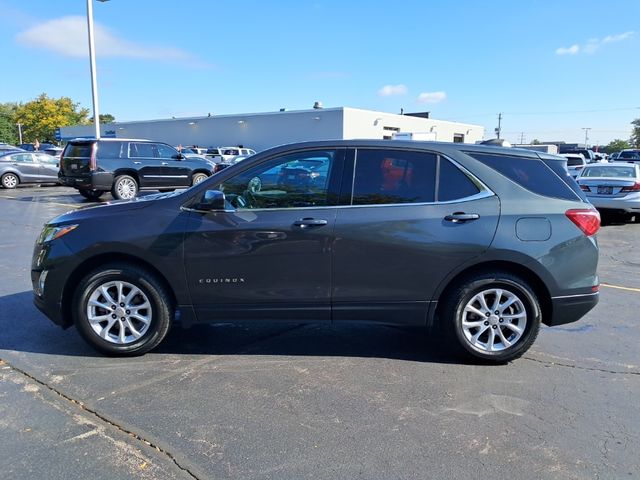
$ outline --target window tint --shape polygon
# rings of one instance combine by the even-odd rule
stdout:
[[[51,156],[47,154],[40,154],[36,153],[35,155],[37,159],[40,163],[53,164],[55,164],[54,165],[58,163],[58,159],[55,157]]]
[[[570,166],[577,166],[584,165],[585,161],[581,158],[571,157],[567,157],[567,165]]]
[[[569,176],[565,166],[565,162],[561,162],[549,160],[545,162],[538,159],[508,155],[487,154],[474,152],[467,152],[467,154],[487,165],[518,184],[530,191],[543,196],[573,200],[577,199],[574,188],[563,178],[559,177],[561,171],[563,176]],[[560,164],[559,170],[550,168],[552,162]]]
[[[17,162],[27,163],[31,163],[33,162],[32,155],[29,153],[26,153],[22,154],[17,154],[12,156],[12,161]]]
[[[330,199],[329,190],[329,182],[330,174],[336,158],[336,151],[330,150],[300,152],[270,160],[241,173],[225,181],[219,188],[233,207],[239,209],[264,208],[293,208],[323,206],[335,204],[335,199]]]
[[[444,158],[440,156],[440,169],[439,176],[438,201],[449,201],[466,198],[480,193],[480,189],[468,176],[452,163]]]
[[[176,155],[178,154],[177,150],[167,145],[163,144],[157,144],[157,149],[158,157],[160,158],[171,159]]]
[[[64,152],[63,157],[90,158],[92,149],[92,144],[68,144]]]
[[[358,205],[417,203],[434,201],[435,185],[436,155],[428,153],[397,150],[358,149],[356,157],[352,204]]]
[[[154,153],[155,148],[154,144],[150,143],[130,143],[130,155],[132,158],[137,157],[143,157],[152,158],[155,156]]]
[[[98,159],[113,158],[122,158],[122,148],[123,142],[117,142],[99,142],[96,156]]]
[[[566,184],[580,199],[587,202],[584,192],[581,190],[576,181],[569,173],[566,167],[563,162],[555,160],[546,159],[542,161]],[[576,198],[565,197],[561,197],[573,200]]]

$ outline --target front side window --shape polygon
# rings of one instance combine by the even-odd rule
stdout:
[[[157,153],[159,158],[170,159],[175,158],[175,156],[179,154],[178,153],[174,148],[164,144],[157,144]]]
[[[436,166],[437,156],[427,152],[417,152],[387,149],[383,150],[375,149],[358,149],[356,157],[352,205],[359,205],[399,204],[433,202],[435,197]]]
[[[332,169],[336,161],[337,152],[333,150],[316,150],[295,153],[272,159],[251,168],[227,180],[218,187],[225,195],[228,202],[236,209],[293,208],[316,207],[332,205],[336,201],[329,193],[329,181]]]

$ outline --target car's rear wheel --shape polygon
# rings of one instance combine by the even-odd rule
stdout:
[[[104,193],[105,192],[101,190],[91,189],[80,189],[79,192],[83,197],[87,199],[92,201],[96,201],[100,199],[100,198]]]
[[[192,177],[192,185],[196,185],[196,184],[200,183],[208,178],[208,177],[209,176],[204,173],[194,173]]]
[[[12,173],[5,173],[1,178],[1,184],[3,188],[8,189],[13,189],[17,187],[19,185],[20,181],[17,175],[16,175]]]
[[[134,178],[128,175],[120,175],[115,178],[112,188],[111,192],[114,198],[121,200],[128,200],[132,199],[136,197],[138,192],[138,184]]]
[[[130,356],[143,354],[156,347],[165,337],[173,320],[173,310],[171,298],[162,283],[150,272],[132,265],[124,264],[111,264],[99,268],[91,272],[82,279],[73,298],[72,310],[74,322],[83,338],[93,347],[99,351],[109,355]]]
[[[541,311],[539,301],[535,292],[526,281],[515,275],[505,272],[485,272],[468,277],[458,284],[444,302],[441,314],[444,322],[457,346],[464,352],[476,358],[496,363],[503,363],[516,359],[525,353],[535,340],[539,331],[541,320]]]

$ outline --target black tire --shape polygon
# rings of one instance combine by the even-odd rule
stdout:
[[[83,197],[89,200],[94,201],[98,201],[100,198],[104,193],[104,192],[105,191],[92,189],[93,190],[80,189],[79,192]]]
[[[153,274],[142,268],[129,264],[107,264],[93,270],[81,280],[72,300],[72,311],[74,323],[82,337],[94,348],[102,353],[113,356],[132,356],[141,355],[153,349],[165,338],[174,319],[174,309],[171,297],[162,283]],[[113,304],[108,310],[95,306],[93,312],[88,311],[92,295],[99,295],[96,301],[109,306],[99,288],[105,285],[109,294],[117,296],[118,292],[117,284],[109,286],[111,282],[118,282],[124,285],[121,290],[122,297],[134,290],[129,285],[139,290],[140,294],[116,306],[121,308],[113,309]],[[94,323],[101,332],[96,331],[89,320],[89,313],[110,318]],[[147,326],[137,320],[130,310],[135,310],[148,318]],[[116,316],[109,327],[112,317],[111,312],[123,315],[125,322],[121,321]],[[147,301],[150,307],[136,310],[135,302],[143,307]],[[135,339],[133,331],[130,327],[138,328],[135,332],[141,335]],[[121,328],[125,337],[123,342],[119,342]],[[124,300],[121,298],[114,301]]]
[[[205,180],[209,177],[207,174],[201,172],[197,172],[192,175],[192,186],[197,184]]]
[[[473,275],[465,278],[454,287],[443,301],[440,319],[448,333],[449,338],[454,344],[456,350],[474,358],[493,363],[505,363],[518,358],[526,352],[537,338],[541,321],[541,311],[539,301],[535,292],[525,280],[513,274],[499,271],[492,271]],[[505,308],[487,312],[479,305],[481,296],[489,308],[495,307],[496,295],[491,293],[495,288],[503,291],[501,298],[518,299]],[[475,307],[482,312],[484,316],[465,310],[467,306]],[[505,344],[497,334],[501,334],[506,338],[507,342],[512,341],[511,345]],[[522,332],[518,334],[512,327],[522,327]],[[464,330],[463,320],[470,322]],[[524,312],[524,318],[505,318],[521,316]],[[475,323],[480,323],[477,327],[469,326]],[[500,305],[508,304],[506,299]],[[497,344],[492,340],[497,338]],[[476,334],[480,334],[474,341]],[[491,344],[495,349],[490,348]]]
[[[16,174],[8,172],[1,176],[0,182],[3,188],[8,189],[14,189],[21,183],[19,178]]]
[[[131,176],[127,175],[120,175],[115,178],[111,191],[112,195],[115,199],[122,200],[129,200],[134,198],[138,195],[139,186],[135,178]]]

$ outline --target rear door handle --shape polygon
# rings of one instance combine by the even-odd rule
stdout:
[[[301,228],[317,227],[327,225],[327,220],[320,219],[306,218],[302,218],[304,219],[297,220],[292,224],[295,226]]]
[[[469,221],[480,219],[480,215],[473,213],[469,214],[462,212],[455,212],[455,213],[445,216],[444,219],[451,222],[456,223],[463,223]]]
[[[168,163],[166,162],[161,162],[161,165],[168,165]]]
[[[135,164],[140,164],[143,162],[137,161],[132,162]]]

